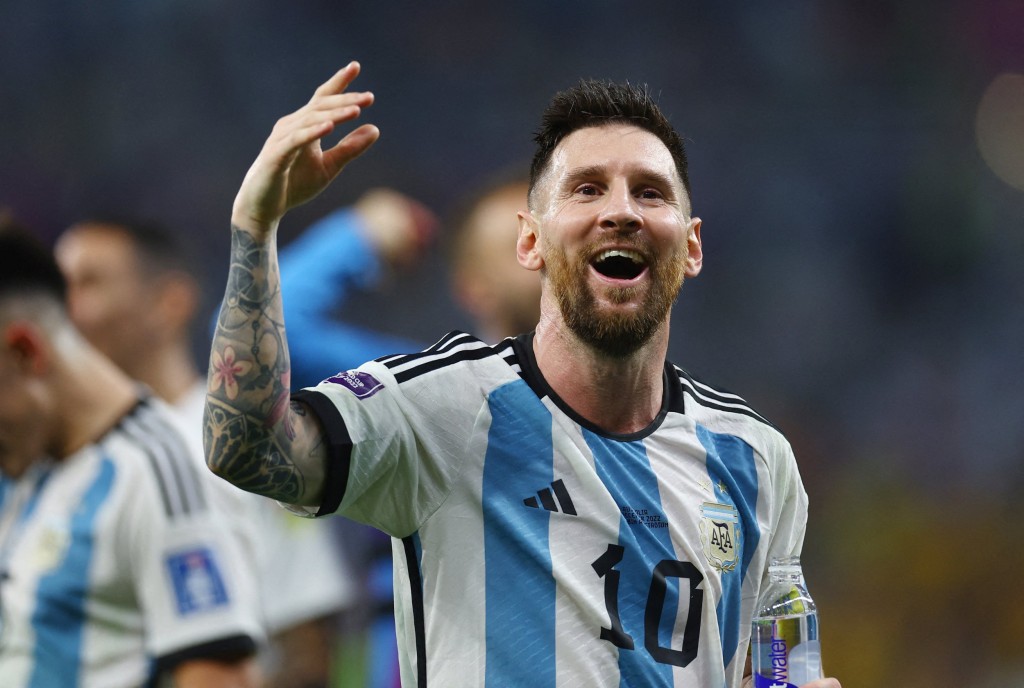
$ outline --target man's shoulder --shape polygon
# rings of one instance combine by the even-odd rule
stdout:
[[[431,346],[419,352],[386,356],[373,362],[386,368],[400,385],[418,379],[440,379],[479,375],[488,370],[503,372],[510,369],[517,373],[519,369],[519,357],[515,343],[518,338],[507,338],[495,344],[489,344],[468,333],[456,330],[447,333]]]
[[[136,453],[183,442],[184,433],[181,421],[176,412],[166,403],[148,393],[144,388],[140,388],[140,394],[134,405],[129,409],[100,437],[92,443],[111,459],[120,460],[122,456],[130,456]]]
[[[96,445],[101,455],[110,461],[118,473],[132,482],[134,493],[147,492],[147,485],[156,486],[168,515],[189,512],[205,504],[205,491],[201,484],[203,477],[200,467],[203,458],[197,455],[197,443],[190,441],[188,430],[176,411],[166,403],[152,396],[143,396]]]
[[[749,403],[746,399],[731,391],[698,378],[679,366],[670,362],[665,366],[674,383],[678,383],[678,392],[677,410],[691,417],[700,424],[709,425],[748,426],[759,432],[781,435],[777,427]]]

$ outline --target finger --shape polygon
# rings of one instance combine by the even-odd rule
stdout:
[[[351,61],[350,63],[338,71],[327,81],[317,88],[314,94],[314,98],[327,94],[335,94],[344,91],[358,75],[361,70],[360,64],[356,61]]]
[[[367,92],[358,94],[346,94],[327,97],[313,101],[302,108],[280,119],[274,129],[279,133],[289,130],[298,126],[305,126],[314,121],[329,119],[339,123],[357,118],[361,112],[361,108],[372,105],[374,98],[372,93]]]
[[[333,121],[327,119],[310,122],[304,126],[293,127],[277,136],[268,139],[260,156],[266,160],[274,168],[283,170],[290,166],[300,151],[305,147],[317,141],[331,132],[335,125]]]
[[[291,150],[298,150],[316,141],[330,133],[335,128],[335,122],[329,119],[309,124],[294,131],[289,141]]]
[[[335,125],[357,119],[363,110],[357,105],[345,105],[334,108],[322,110],[310,110],[304,113],[291,124],[291,128],[298,128],[307,126],[315,122],[328,120],[334,122]]]
[[[335,125],[357,118],[360,114],[362,109],[357,106],[349,105],[326,111],[306,110],[300,111],[281,119],[275,127],[267,143],[276,147],[281,146],[292,147],[295,133],[301,131],[305,132],[309,127],[315,127],[321,124],[329,122],[331,126],[324,133],[328,133]]]
[[[308,111],[321,111],[353,105],[364,107],[372,105],[375,101],[375,97],[373,93],[369,91],[363,91],[361,92],[350,92],[317,96],[297,112]]]
[[[308,103],[298,110],[282,117],[276,122],[270,137],[279,137],[286,136],[287,132],[298,126],[306,126],[312,122],[324,119],[331,119],[338,123],[359,117],[360,108],[370,106],[374,101],[374,95],[370,92],[361,92],[320,96],[316,96]]]
[[[334,146],[323,153],[323,161],[325,167],[331,175],[336,174],[347,164],[364,153],[378,140],[381,131],[373,124],[364,124],[344,137]]]

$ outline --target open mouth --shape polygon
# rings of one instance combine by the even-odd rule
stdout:
[[[592,266],[600,274],[611,279],[632,280],[640,276],[647,266],[644,259],[639,253],[630,250],[612,249],[601,252],[592,262]]]

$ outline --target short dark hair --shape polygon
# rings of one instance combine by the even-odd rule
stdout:
[[[0,221],[0,297],[20,294],[31,295],[43,295],[53,298],[63,306],[67,295],[67,284],[50,250],[23,227],[10,220]]]
[[[692,200],[686,155],[683,139],[670,123],[654,100],[646,84],[638,85],[596,80],[581,80],[576,86],[556,93],[543,115],[541,127],[533,136],[537,147],[530,167],[529,190],[531,198],[536,184],[547,168],[554,150],[565,137],[579,129],[614,123],[626,123],[649,131],[662,141],[672,156],[687,196]]]
[[[123,234],[128,238],[139,260],[147,272],[162,273],[175,270],[195,275],[195,264],[180,237],[163,224],[152,219],[112,213],[98,213],[76,223],[76,226],[93,226],[104,227]]]

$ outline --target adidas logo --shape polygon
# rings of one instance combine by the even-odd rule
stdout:
[[[542,508],[551,512],[560,512],[570,515],[577,515],[574,505],[562,480],[559,479],[551,483],[550,488],[545,488],[539,491],[535,497],[530,497],[523,500],[525,506],[531,508]]]

